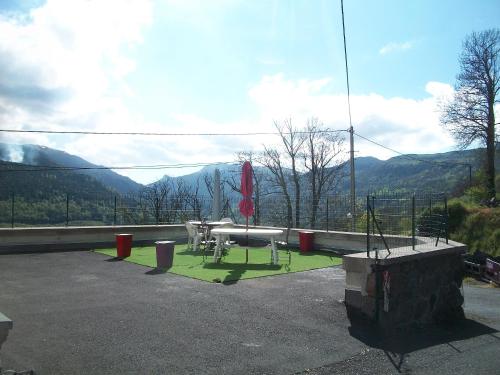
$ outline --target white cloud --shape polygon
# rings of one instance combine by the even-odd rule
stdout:
[[[190,113],[170,113],[170,122],[156,123],[146,122],[140,114],[132,113],[123,100],[132,91],[127,85],[126,77],[135,67],[134,46],[142,42],[144,29],[152,22],[152,4],[143,0],[73,1],[49,0],[46,4],[32,11],[28,18],[0,17],[0,122],[9,128],[21,129],[176,132],[183,133],[209,133],[274,132],[273,121],[291,117],[297,126],[302,126],[311,115],[317,117],[328,126],[339,129],[348,129],[347,99],[344,94],[329,93],[331,78],[292,80],[281,74],[265,76],[248,89],[248,98],[254,108],[253,114],[234,122],[222,123],[197,115],[195,110]],[[94,163],[112,166],[233,161],[235,152],[242,150],[260,150],[263,144],[270,145],[279,141],[275,136],[222,137],[196,136],[185,137],[68,136],[32,134],[20,135],[1,135],[3,141],[17,143],[34,143],[56,148],[81,156]],[[429,82],[426,87],[429,96],[420,100],[404,98],[387,98],[376,94],[351,96],[354,128],[357,132],[403,152],[428,153],[442,151],[453,144],[451,138],[440,128],[435,104],[438,98],[453,92],[451,86],[438,82]],[[165,174],[183,174],[183,170],[147,171],[118,171],[142,182],[151,182]],[[395,154],[356,138],[356,148],[358,156],[371,155],[386,159]]]
[[[403,153],[432,153],[449,150],[454,144],[452,138],[440,125],[437,104],[441,97],[453,91],[452,87],[446,84],[437,82],[430,82],[425,86],[429,96],[420,100],[398,97],[387,98],[377,94],[351,95],[351,105],[353,124],[356,132]],[[266,76],[249,91],[249,95],[257,105],[261,117],[259,122],[270,124],[272,120],[292,117],[297,125],[305,124],[308,117],[316,116],[326,125],[336,129],[348,129],[347,97],[343,94],[332,94],[325,92],[329,79],[291,81],[286,79],[283,75]],[[384,159],[395,156],[392,152],[356,137],[356,149],[358,157],[371,155]]]
[[[425,88],[426,92],[427,92],[433,96],[433,97],[440,98],[450,99],[453,95],[454,94],[454,90],[452,86],[448,84],[432,81],[431,81],[426,84]]]
[[[43,5],[34,9],[27,15],[12,14],[0,16],[0,96],[0,119],[7,127],[17,129],[79,130],[134,129],[140,125],[128,112],[122,102],[123,97],[130,94],[125,78],[136,67],[133,58],[134,46],[142,42],[142,32],[152,21],[152,4],[145,0],[113,0],[99,1],[77,0],[49,0]],[[74,143],[72,138],[56,136],[50,138],[42,135],[2,135],[3,142],[36,143],[64,149],[70,152],[78,147],[80,140]],[[93,140],[81,155],[85,157],[99,152],[99,148],[110,141]],[[107,158],[101,153],[101,158],[100,163],[106,163]]]
[[[399,52],[408,50],[413,47],[413,43],[409,41],[405,41],[400,43],[392,42],[385,45],[379,50],[379,54],[381,55],[385,55],[394,52]]]

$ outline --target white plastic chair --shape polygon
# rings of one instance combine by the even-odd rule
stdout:
[[[185,224],[188,234],[188,240],[187,249],[190,250],[199,250],[199,246],[204,236],[204,234],[199,232],[196,226],[189,222],[186,222]]]
[[[224,247],[230,247],[235,245],[235,243],[230,241],[230,236],[228,235],[223,235],[221,239]],[[225,228],[234,226],[234,223],[232,219],[228,217],[220,219],[219,221],[221,222],[228,223],[221,226]]]

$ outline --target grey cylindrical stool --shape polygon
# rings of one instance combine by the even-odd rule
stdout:
[[[157,268],[168,268],[172,267],[174,254],[174,249],[175,241],[155,241],[156,246],[156,250]]]

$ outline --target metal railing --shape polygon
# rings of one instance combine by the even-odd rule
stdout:
[[[384,255],[389,255],[397,251],[415,250],[437,246],[439,241],[448,242],[448,220],[447,199],[444,194],[429,193],[421,194],[390,194],[368,195],[366,199],[366,206],[365,221],[367,237],[366,255],[370,256],[370,252],[374,251],[377,257],[380,250],[385,250]]]
[[[446,198],[441,194],[407,194],[383,193],[361,197],[356,200],[355,227],[352,229],[350,196],[346,194],[329,195],[321,199],[313,206],[310,198],[304,193],[301,199],[298,218],[294,198],[291,196],[291,208],[282,194],[272,194],[261,197],[255,202],[255,214],[250,219],[250,224],[281,227],[297,227],[307,229],[367,233],[367,249],[371,250],[375,249],[410,247],[415,248],[416,238],[427,237],[439,240],[448,239]],[[85,200],[69,194],[56,194],[49,196],[28,198],[13,194],[0,200],[0,227],[57,226],[124,225],[159,224],[179,224],[191,219],[199,220],[212,217],[212,198],[208,196],[170,196],[157,201],[153,199],[146,200],[139,195],[87,194]],[[237,194],[223,199],[218,217],[229,217],[236,223],[245,223],[245,218],[239,214],[238,204],[241,199]]]

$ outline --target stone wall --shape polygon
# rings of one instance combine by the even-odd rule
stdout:
[[[461,291],[464,268],[462,253],[467,249],[463,245],[450,241],[449,245],[443,245],[427,251],[410,251],[396,256],[380,259],[377,266],[374,258],[361,254],[344,257],[344,267],[346,271],[346,282],[345,301],[347,310],[350,317],[364,317],[374,322],[385,331],[396,329],[412,327],[420,327],[431,324],[460,319],[464,317],[462,306],[464,301]]]

